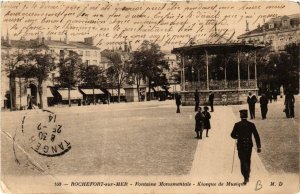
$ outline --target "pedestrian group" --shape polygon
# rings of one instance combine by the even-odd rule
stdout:
[[[261,144],[259,134],[256,128],[255,124],[247,120],[248,116],[248,110],[244,109],[240,111],[240,115],[241,121],[237,122],[234,126],[231,135],[231,137],[237,141],[237,146],[238,156],[240,160],[240,164],[241,172],[244,178],[243,184],[247,184],[249,181],[251,169],[251,157],[253,145],[252,136],[254,136],[257,148],[257,152],[260,153],[261,151]],[[202,134],[205,129],[206,131],[206,137],[209,137],[208,133],[211,128],[210,122],[211,116],[208,106],[204,106],[204,112],[199,105],[200,103],[200,97],[198,91],[199,90],[195,90],[194,96],[195,104],[195,112],[197,112],[195,116],[195,128],[196,136],[195,138],[199,139],[203,138]],[[259,100],[261,112],[261,116],[263,120],[267,118],[268,108],[268,104],[273,102],[271,101],[277,102],[277,91],[270,92],[268,89],[265,93],[262,94]],[[287,91],[284,102],[285,107],[283,111],[285,112],[287,118],[294,118],[294,107],[295,99],[292,92]],[[255,105],[258,100],[256,96],[250,92],[247,98],[248,107],[251,119],[255,119]],[[214,112],[214,94],[210,91],[208,99],[208,104],[212,110],[210,112]],[[175,97],[177,109],[176,113],[180,113],[181,97],[180,93],[176,93]],[[227,105],[227,96],[224,92],[221,96],[222,106]]]

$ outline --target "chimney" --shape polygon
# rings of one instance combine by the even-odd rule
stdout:
[[[84,38],[84,43],[92,46],[94,45],[94,38],[92,37],[86,37],[88,38]]]
[[[246,32],[250,31],[249,30],[249,24],[247,20],[246,21]]]
[[[42,44],[43,42],[43,36],[42,32],[39,32],[38,36],[37,40],[38,38],[38,44]]]
[[[262,24],[263,32],[263,43],[266,44],[266,38],[265,29],[266,27],[265,18],[263,18],[263,26]]]
[[[128,52],[129,51],[128,46],[126,40],[124,43],[124,52]]]
[[[68,30],[65,34],[65,36],[64,40],[65,44],[69,44],[68,34]]]
[[[132,51],[132,47],[131,42],[133,41],[129,41],[129,47],[128,52],[131,52]]]
[[[11,41],[9,37],[9,33],[7,28],[7,35],[6,40],[7,38],[7,44],[11,45]]]

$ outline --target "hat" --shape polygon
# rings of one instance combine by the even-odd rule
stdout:
[[[204,110],[208,110],[210,109],[206,106],[205,105]]]
[[[239,111],[240,113],[240,118],[247,118],[248,116],[248,110],[247,109],[244,109]]]
[[[198,111],[202,109],[199,105],[198,110]]]

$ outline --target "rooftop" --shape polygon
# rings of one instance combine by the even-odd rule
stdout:
[[[30,40],[11,40],[9,45],[8,42],[6,40],[2,41],[1,42],[1,46],[11,47],[22,48],[39,48],[42,46],[55,47],[64,47],[78,49],[92,49],[99,50],[99,48],[90,44],[88,44],[84,42],[70,41],[68,44],[63,41],[55,40],[44,40],[44,43],[39,43],[38,39],[32,39]]]

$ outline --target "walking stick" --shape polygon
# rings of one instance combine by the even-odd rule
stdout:
[[[235,153],[236,141],[234,147],[233,157],[232,168],[231,173],[233,173],[233,171],[234,161]]]

